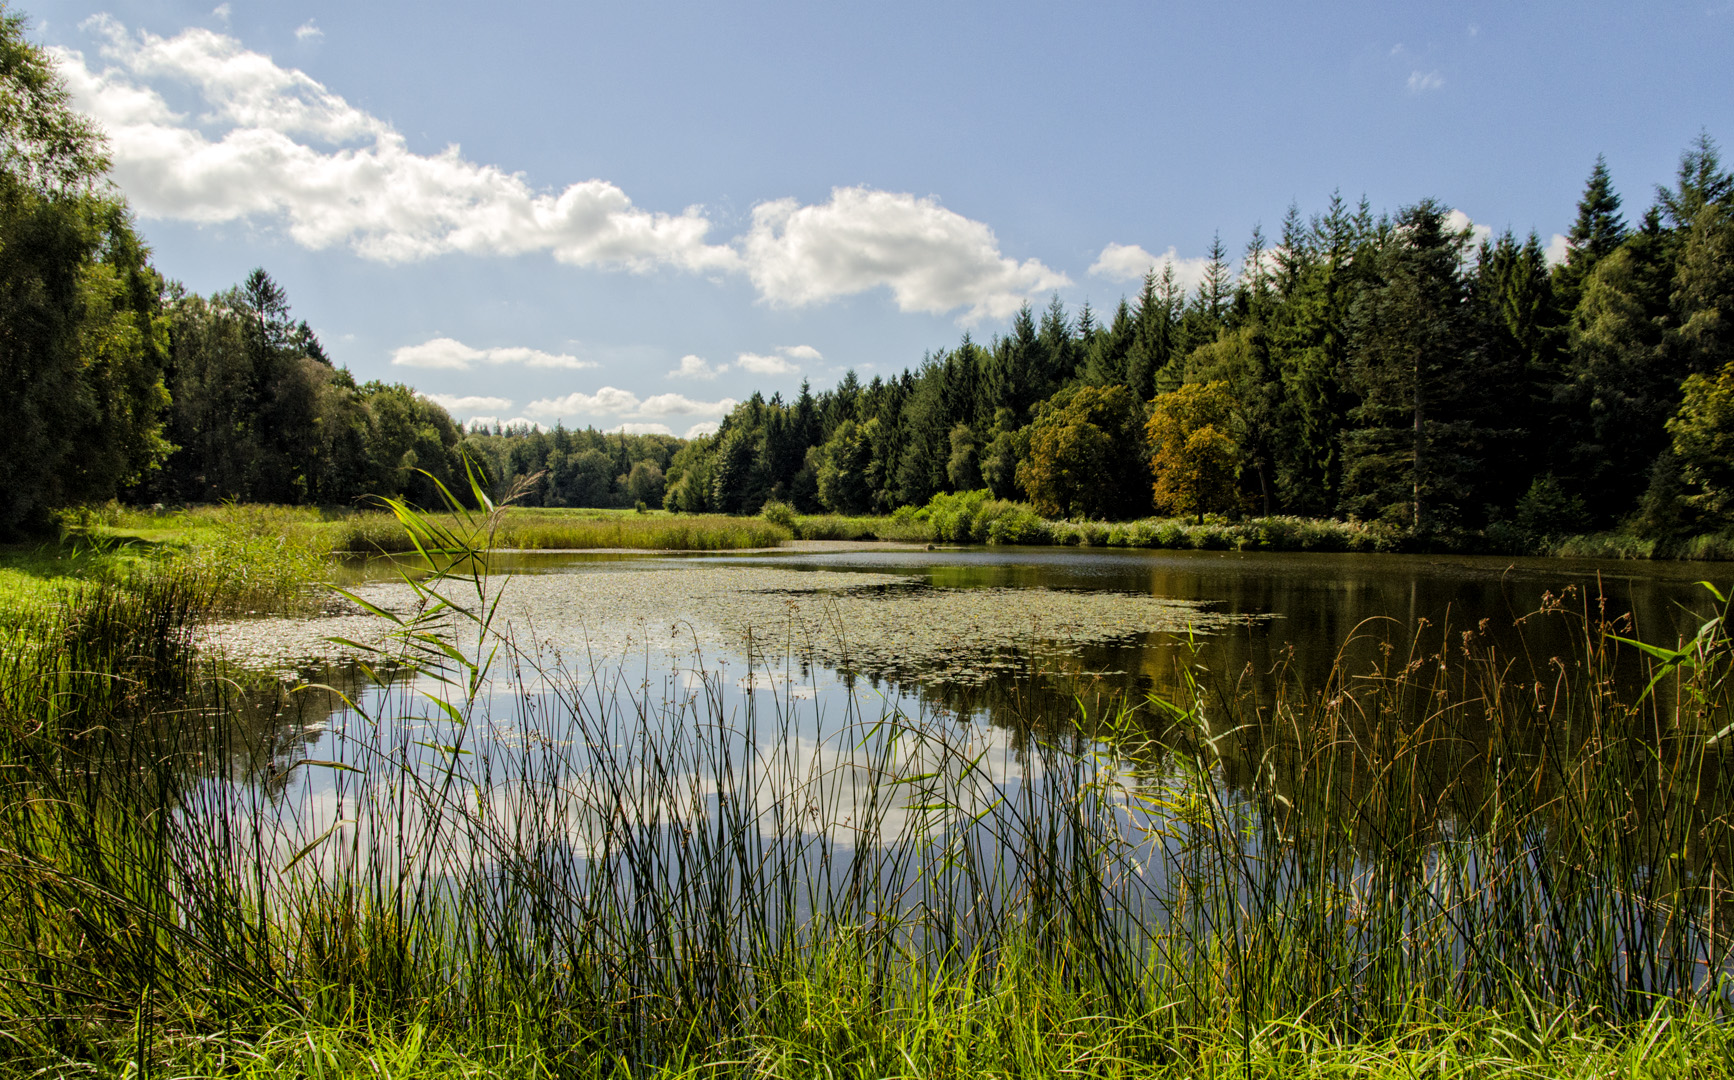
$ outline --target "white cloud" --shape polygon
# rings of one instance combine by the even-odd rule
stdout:
[[[597,362],[582,360],[568,354],[554,354],[523,347],[474,348],[450,337],[438,337],[418,345],[399,347],[393,351],[391,364],[399,366],[452,370],[467,370],[477,363],[496,364],[519,364],[532,368],[585,369],[598,367]]]
[[[839,187],[826,204],[803,206],[790,197],[755,206],[751,231],[740,241],[748,274],[764,299],[778,306],[805,306],[886,286],[902,311],[941,313],[964,307],[966,320],[1008,317],[1032,296],[1070,284],[1066,276],[1031,258],[1021,263],[1002,254],[990,227],[941,207],[935,199],[858,187]]]
[[[1565,235],[1555,233],[1551,238],[1545,249],[1545,260],[1550,267],[1560,265],[1566,261],[1569,251],[1569,240]]]
[[[1182,258],[1178,256],[1176,248],[1172,246],[1162,255],[1153,255],[1140,246],[1108,243],[1088,271],[1092,275],[1119,282],[1140,282],[1147,272],[1153,271],[1160,277],[1168,265],[1173,267],[1175,279],[1183,290],[1190,291],[1203,281],[1211,262],[1207,257]]]
[[[418,395],[444,408],[449,412],[469,415],[483,410],[502,411],[511,407],[513,401],[501,397],[483,396],[464,396],[430,393],[423,393]]]
[[[744,352],[739,354],[735,366],[758,375],[784,375],[797,373],[800,369],[794,360],[822,361],[823,355],[816,349],[807,345],[779,346],[772,355]]]
[[[1463,211],[1453,208],[1445,214],[1444,225],[1448,232],[1461,232],[1466,229],[1470,232],[1470,244],[1472,248],[1490,240],[1492,232],[1491,226],[1476,223]]]
[[[706,380],[713,380],[722,372],[727,370],[728,365],[712,366],[705,359],[693,354],[688,354],[680,358],[680,366],[667,374],[665,378],[686,378]]]
[[[714,435],[721,425],[715,421],[705,421],[691,425],[684,434],[682,438],[693,439]]]
[[[1409,76],[1407,82],[1407,88],[1412,93],[1419,93],[1441,89],[1444,85],[1444,80],[1438,71],[1423,72],[1415,69]]]
[[[232,10],[230,3],[224,2],[216,6],[211,12],[212,16],[225,23],[229,21],[231,16]]]
[[[636,409],[639,403],[637,396],[627,391],[605,385],[594,394],[575,392],[560,398],[539,399],[527,405],[525,411],[534,415],[559,416],[581,414],[612,414],[629,413]]]
[[[317,27],[314,21],[310,19],[294,31],[295,37],[300,41],[306,42],[323,38],[323,31]]]
[[[737,359],[737,367],[759,375],[777,375],[793,373],[799,369],[782,356],[749,353],[740,353]]]
[[[649,434],[672,435],[672,431],[667,425],[659,423],[625,423],[607,430],[611,433],[623,433],[631,435],[645,435]]]
[[[678,394],[666,393],[653,396],[643,401],[638,410],[639,415],[722,415],[731,411],[737,403],[733,398],[723,398],[714,402],[697,401]]]
[[[586,415],[616,415],[642,418],[688,415],[707,415],[720,416],[732,410],[737,402],[729,397],[713,402],[696,401],[679,394],[665,393],[641,400],[634,393],[606,385],[592,394],[575,392],[559,398],[540,399],[527,405],[525,411],[533,415],[555,417]]]
[[[284,67],[223,32],[191,27],[170,38],[129,29],[108,15],[84,23],[101,41],[96,59],[66,48],[54,52],[77,106],[92,115],[109,135],[115,181],[141,217],[209,224],[244,221],[280,225],[292,241],[313,251],[342,246],[371,261],[403,262],[456,254],[511,256],[542,253],[569,265],[645,271],[666,267],[708,274],[745,273],[767,303],[803,307],[885,287],[903,312],[962,313],[964,321],[1007,317],[1027,300],[1071,283],[1066,275],[1034,259],[1017,260],[1002,253],[992,228],[942,207],[935,198],[856,187],[837,187],[825,203],[808,206],[786,197],[757,205],[748,232],[725,244],[708,241],[712,225],[699,205],[674,213],[641,209],[616,185],[600,178],[574,182],[559,190],[533,188],[522,175],[466,158],[455,144],[435,154],[417,154],[387,121],[356,108],[302,71]],[[176,112],[163,91],[191,89],[198,107]],[[318,29],[309,21],[296,34],[308,38]]]
[[[677,216],[638,209],[616,185],[598,179],[574,183],[558,193],[533,190],[520,175],[465,159],[455,145],[433,156],[412,153],[391,125],[352,106],[301,71],[284,68],[226,35],[192,27],[171,38],[129,32],[114,19],[99,15],[85,24],[105,38],[100,53],[109,66],[94,71],[79,51],[57,50],[57,59],[78,107],[92,114],[109,134],[116,181],[142,216],[212,223],[262,217],[283,220],[293,241],[313,250],[344,244],[364,258],[394,263],[455,252],[508,256],[545,250],[564,263],[646,270],[665,264],[700,271],[735,269],[741,261],[735,249],[705,243],[710,225],[696,206]],[[174,113],[152,82],[191,84],[209,111],[197,117]]]

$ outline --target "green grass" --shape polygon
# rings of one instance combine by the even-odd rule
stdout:
[[[569,549],[693,550],[706,551],[774,547],[792,536],[787,528],[758,518],[705,515],[636,514],[631,512],[554,511],[514,508],[504,514],[494,539],[496,549],[558,550]],[[397,553],[411,550],[404,532],[391,515],[382,513],[353,517],[340,524],[334,543],[344,551]]]
[[[118,598],[107,609],[66,610],[96,648],[69,666],[48,652],[17,661],[0,706],[0,1058],[20,1070],[205,1075],[1051,1076],[1720,1075],[1733,1061],[1720,984],[1734,942],[1722,919],[1734,857],[1734,799],[1716,734],[1729,722],[1729,641],[1718,624],[1672,657],[1665,693],[1637,694],[1591,604],[1536,613],[1580,626],[1577,654],[1535,670],[1475,643],[1393,654],[1382,671],[1244,699],[1183,676],[1179,701],[1131,703],[1086,733],[1049,716],[1012,757],[1022,781],[1005,785],[985,750],[941,718],[849,710],[820,749],[793,737],[808,724],[792,701],[731,714],[715,682],[693,696],[660,697],[625,671],[537,670],[500,640],[525,686],[490,709],[475,690],[482,664],[437,643],[492,638],[488,624],[434,604],[402,634],[409,659],[461,689],[442,706],[400,684],[343,731],[329,760],[284,762],[319,785],[209,783],[260,750],[220,717],[235,707],[233,684],[145,676],[189,667],[172,647],[188,616],[170,597]],[[419,587],[454,600],[489,587],[487,579],[434,576]],[[318,806],[341,806],[342,824],[327,831]]]
[[[87,514],[75,523],[99,536],[185,546],[220,533],[283,537],[288,545],[326,557],[336,553],[403,553],[412,549],[396,518],[385,509],[294,507],[250,504],[195,507],[160,513],[115,507]],[[513,507],[505,514],[496,539],[497,547],[538,550],[619,548],[639,550],[727,550],[775,546],[792,535],[788,529],[757,518],[720,515],[676,515],[661,511]]]
[[[399,521],[449,560],[415,585],[427,603],[399,630],[397,658],[416,672],[367,699],[320,759],[239,722],[247,692],[224,672],[205,678],[184,644],[206,594],[192,570],[142,580],[97,576],[50,608],[0,670],[0,1071],[22,1075],[1025,1076],[1720,1076],[1734,1066],[1728,992],[1734,788],[1724,746],[1733,712],[1727,605],[1719,596],[1696,640],[1639,650],[1660,677],[1651,690],[1589,597],[1530,615],[1573,626],[1578,646],[1561,658],[1504,656],[1473,634],[1390,651],[1382,668],[1303,687],[1280,670],[1258,696],[1208,684],[1186,663],[1175,700],[1129,701],[1096,720],[1036,715],[1002,753],[945,718],[849,703],[822,728],[796,699],[731,704],[715,674],[692,693],[663,693],[630,668],[542,668],[486,615],[497,579],[460,574],[504,529],[508,517],[424,516],[400,507]],[[483,693],[492,648],[500,696]]]

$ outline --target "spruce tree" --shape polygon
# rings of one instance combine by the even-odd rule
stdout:
[[[1569,310],[1580,295],[1583,281],[1596,264],[1623,243],[1630,231],[1620,214],[1621,200],[1613,188],[1604,156],[1599,154],[1577,206],[1577,217],[1567,236],[1568,245],[1566,259],[1556,270],[1556,283],[1564,307]]]

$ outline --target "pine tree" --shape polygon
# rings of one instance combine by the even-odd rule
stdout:
[[[1482,374],[1467,284],[1461,273],[1466,238],[1445,229],[1445,207],[1429,200],[1403,210],[1379,252],[1376,276],[1357,299],[1352,314],[1354,342],[1349,371],[1360,400],[1351,415],[1355,427],[1345,435],[1343,510],[1353,517],[1391,521],[1417,536],[1433,536],[1464,524],[1471,478],[1478,463],[1478,430],[1468,403]]]
[[[1577,217],[1567,236],[1568,243],[1566,259],[1555,271],[1556,284],[1564,308],[1568,310],[1575,305],[1585,278],[1595,265],[1623,243],[1630,231],[1620,214],[1621,200],[1613,188],[1604,156],[1599,154],[1577,206]]]

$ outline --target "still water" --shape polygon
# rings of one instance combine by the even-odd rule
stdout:
[[[1476,687],[1437,707],[1423,687],[1418,712],[1361,710],[1366,729],[1331,738],[1329,755],[1263,738],[1261,709],[1280,696],[1378,698],[1379,671],[1475,666],[1525,688],[1569,671],[1610,632],[1669,645],[1697,630],[1712,602],[1699,580],[1726,582],[1722,565],[1380,556],[980,548],[936,550],[842,549],[696,557],[517,552],[500,556],[486,586],[504,595],[496,624],[507,636],[474,700],[444,712],[424,695],[451,697],[451,681],[326,657],[319,677],[333,688],[256,701],[245,761],[199,791],[211,820],[249,819],[248,850],[211,850],[211,861],[276,866],[275,874],[422,877],[476,892],[480,911],[506,911],[517,875],[561,883],[561,895],[606,923],[718,888],[732,920],[764,910],[754,895],[786,893],[777,933],[823,911],[841,918],[909,916],[918,934],[946,936],[975,919],[984,935],[1045,894],[1037,885],[1068,859],[1109,911],[1144,933],[1183,932],[1186,949],[1214,949],[1210,926],[1191,926],[1201,896],[1227,910],[1324,894],[1346,898],[1328,919],[1356,980],[1385,945],[1364,937],[1363,925],[1433,928],[1391,946],[1456,979],[1492,929],[1498,970],[1557,968],[1552,993],[1582,982],[1575,950],[1591,936],[1620,960],[1601,973],[1620,986],[1697,994],[1728,968],[1730,842],[1720,750],[1697,751],[1688,774],[1644,766],[1669,739],[1638,729],[1616,745],[1547,730],[1561,714],[1542,708],[1477,729]],[[306,662],[326,635],[360,639],[385,620],[357,615],[216,626],[213,644]],[[1126,709],[1170,717],[1150,700],[1187,701],[1189,672],[1228,726],[1127,734]],[[403,614],[412,595],[378,569],[358,593]],[[1643,687],[1637,650],[1621,650],[1619,686]],[[1685,913],[1647,953],[1654,911]],[[1613,854],[1584,849],[1617,834]]]
[[[1197,552],[998,547],[948,550],[846,551],[739,556],[635,557],[526,553],[502,556],[499,569],[519,576],[581,574],[645,567],[737,567],[882,576],[912,595],[937,597],[963,590],[992,590],[1001,619],[982,623],[981,634],[1007,645],[1029,644],[1027,663],[1000,666],[992,681],[957,684],[944,657],[923,665],[902,665],[893,680],[897,689],[965,713],[995,712],[1015,688],[1049,698],[1048,708],[1074,701],[1080,691],[1132,700],[1173,692],[1178,665],[1189,665],[1219,687],[1230,684],[1257,693],[1281,670],[1300,689],[1321,690],[1333,674],[1367,672],[1385,659],[1387,643],[1403,654],[1462,644],[1466,630],[1480,648],[1497,650],[1528,671],[1581,652],[1598,625],[1649,642],[1672,644],[1694,633],[1714,605],[1700,581],[1734,586],[1734,570],[1719,564],[1340,554]],[[1179,628],[1145,629],[1091,639],[1058,656],[1042,654],[1040,634],[1018,602],[1021,590],[1043,599],[1057,593],[1159,598],[1189,605]],[[920,636],[919,617],[892,635]],[[1532,617],[1551,602],[1563,608],[1552,618]]]

